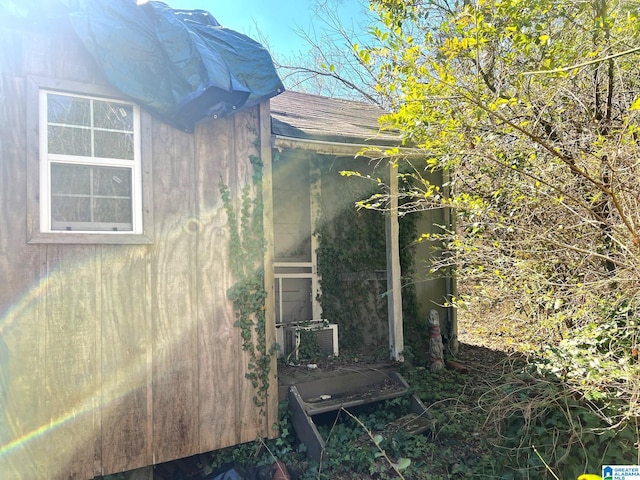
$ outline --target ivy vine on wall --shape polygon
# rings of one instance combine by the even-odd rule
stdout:
[[[249,156],[253,169],[253,185],[244,186],[241,199],[240,212],[236,212],[229,187],[221,182],[220,191],[227,217],[230,233],[229,256],[231,271],[236,282],[227,292],[228,298],[233,302],[236,320],[234,325],[241,330],[242,347],[249,355],[248,371],[245,375],[256,391],[253,401],[260,409],[261,414],[265,413],[271,365],[270,358],[276,346],[270,346],[267,352],[266,337],[265,301],[267,294],[264,288],[264,259],[265,247],[263,221],[262,180],[262,162],[258,156]]]
[[[382,346],[388,344],[388,325],[386,289],[386,242],[385,215],[379,211],[357,210],[355,203],[368,197],[380,188],[377,184],[361,178],[347,178],[340,176],[339,170],[372,168],[361,160],[338,159],[334,162],[328,161],[327,157],[317,156],[313,161],[321,176],[320,216],[315,233],[318,238],[318,271],[321,278],[321,303],[324,317],[339,325],[341,348],[358,349],[366,345]],[[417,314],[417,299],[413,284],[414,244],[416,236],[416,216],[408,215],[400,220],[401,269],[403,273],[403,312],[405,327],[412,333],[407,338],[409,346],[415,340],[418,348],[423,334]]]

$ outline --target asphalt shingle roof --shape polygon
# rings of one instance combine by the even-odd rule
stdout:
[[[278,136],[301,139],[345,143],[367,144],[374,145],[399,145],[400,137],[389,132],[379,132],[378,118],[385,113],[381,108],[367,103],[326,97],[291,91],[286,91],[270,99],[272,122],[272,133]]]

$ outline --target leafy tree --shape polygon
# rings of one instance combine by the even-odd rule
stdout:
[[[609,450],[595,460],[599,438],[638,438],[629,427],[640,415],[640,371],[637,346],[640,327],[640,231],[638,142],[640,5],[630,1],[501,0],[372,0],[371,7],[379,20],[370,22],[368,39],[340,35],[352,49],[345,55],[358,60],[353,66],[368,74],[351,78],[368,100],[390,108],[382,127],[403,133],[407,145],[423,153],[425,162],[403,157],[399,151],[391,151],[409,187],[401,191],[403,213],[447,207],[455,210],[456,228],[443,228],[440,235],[423,235],[423,240],[446,245],[450,254],[432,269],[435,276],[456,265],[461,293],[456,304],[496,318],[496,331],[504,319],[528,331],[528,346],[543,358],[540,368],[562,382],[534,385],[543,392],[532,396],[507,393],[493,404],[510,406],[492,414],[525,443],[544,436],[546,426],[559,434],[547,445],[539,445],[541,458],[549,459],[554,468],[580,457],[586,463],[572,466],[576,469],[612,458]],[[313,65],[325,76],[340,80],[345,65],[326,55]],[[426,172],[443,169],[449,178],[444,186],[430,184]],[[379,194],[359,204],[364,208],[385,209],[385,198]],[[576,399],[589,413],[573,414]],[[549,425],[548,418],[559,418],[565,425]],[[326,49],[328,43],[316,40],[315,47]],[[377,75],[374,85],[367,80],[372,72]],[[527,459],[537,458],[529,446]]]
[[[460,306],[486,299],[484,306],[533,330],[532,347],[545,348],[550,369],[594,404],[594,410],[607,425],[620,425],[640,415],[637,342],[640,325],[640,181],[639,141],[640,79],[640,6],[635,2],[598,0],[576,1],[558,0],[432,1],[375,0],[371,3],[383,25],[370,29],[378,45],[360,56],[378,66],[377,91],[389,103],[392,112],[383,119],[384,128],[401,131],[407,144],[423,152],[427,162],[416,163],[396,155],[397,161],[410,166],[411,187],[401,192],[405,213],[446,206],[456,210],[457,226],[424,240],[442,240],[452,254],[433,270],[457,266],[461,291]],[[436,169],[447,171],[450,181],[443,188],[429,183],[424,172]],[[382,208],[379,197],[361,203],[366,208]]]

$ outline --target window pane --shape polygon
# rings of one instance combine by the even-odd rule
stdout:
[[[53,226],[59,223],[82,222],[90,222],[91,218],[90,197],[52,196],[51,216]],[[65,228],[63,225],[61,228]]]
[[[73,127],[68,127],[48,126],[48,147],[49,153],[74,155],[83,156],[91,156],[91,133],[88,129]]]
[[[139,161],[136,157],[134,136],[137,132],[134,105],[115,100],[84,98],[61,94],[47,93],[45,97],[47,110],[47,148],[46,152],[49,169],[43,183],[49,191],[50,217],[47,222],[49,230],[57,231],[65,230],[90,232],[107,231],[137,231],[141,225],[133,225],[133,213],[134,197],[139,195],[134,185],[135,169],[139,168]],[[117,160],[115,167],[109,159]],[[77,157],[92,157],[85,160]]]
[[[116,130],[133,131],[133,107],[130,105],[126,105],[104,101],[94,100],[94,126],[97,128],[102,128]]]
[[[131,175],[131,168],[94,167],[94,194],[100,196],[124,197],[126,199],[130,199],[132,190]]]
[[[123,133],[99,131],[94,131],[95,141],[95,157],[125,159],[134,159],[133,133]]]
[[[53,229],[92,230],[132,230],[132,169],[120,167],[104,167],[93,165],[74,165],[54,163],[51,166],[52,224]]]
[[[127,199],[95,198],[94,201],[94,222],[110,223],[131,224],[132,222],[131,207],[131,201]]]
[[[53,163],[51,166],[51,190],[52,194],[73,194],[90,195],[91,191],[91,166],[78,165],[80,166]]]
[[[47,110],[48,114],[48,122],[53,123],[88,126],[90,125],[90,101],[89,99],[52,94],[48,94],[47,97],[48,106]]]

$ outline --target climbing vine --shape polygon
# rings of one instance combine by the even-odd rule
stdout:
[[[340,168],[336,168],[326,158],[318,157],[315,162],[321,173],[322,194],[319,200],[321,207],[316,233],[318,240],[318,270],[321,280],[321,293],[320,300],[324,316],[339,324],[341,346],[345,348],[357,348],[367,344],[384,345],[387,337],[386,252],[385,218],[383,213],[355,208],[356,202],[367,198],[379,188],[377,184],[358,178],[343,178],[337,171],[348,167],[346,163],[340,162]],[[419,339],[418,327],[412,328],[417,321],[417,300],[411,277],[413,273],[414,252],[413,243],[416,237],[415,216],[407,216],[400,221],[401,267],[403,274],[403,310],[406,325],[412,332],[411,339]],[[362,168],[362,160],[356,166]]]
[[[234,207],[229,187],[221,182],[220,190],[225,210],[227,214],[230,236],[229,258],[231,271],[236,282],[227,292],[227,296],[233,302],[236,320],[234,325],[241,330],[242,347],[249,355],[248,371],[245,376],[256,390],[253,402],[264,412],[269,384],[269,375],[271,367],[270,358],[273,346],[267,351],[266,339],[265,300],[267,295],[264,286],[264,268],[263,263],[265,248],[263,227],[262,176],[262,162],[258,156],[249,156],[253,169],[253,185],[243,187],[239,216]]]

